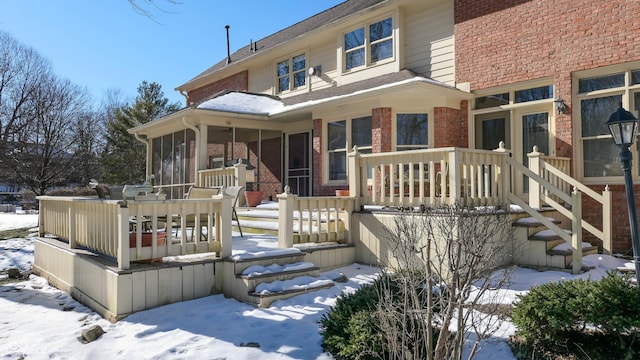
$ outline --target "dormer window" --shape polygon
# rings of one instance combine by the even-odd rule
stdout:
[[[349,70],[363,66],[375,64],[379,61],[393,57],[393,27],[392,18],[390,17],[383,20],[373,23],[368,26],[359,28],[345,34],[344,37],[344,50],[345,70]]]
[[[305,54],[300,54],[278,62],[277,65],[277,79],[278,93],[296,89],[306,85],[306,58]]]

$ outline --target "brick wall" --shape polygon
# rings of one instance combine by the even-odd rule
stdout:
[[[446,147],[468,147],[468,104],[466,100],[461,102],[461,110],[442,107],[434,107],[434,143],[430,146],[431,148]]]
[[[248,91],[248,71],[246,70],[213,83],[204,86],[188,92],[187,99],[188,105],[200,102],[207,99],[216,94],[226,90]]]
[[[455,19],[456,82],[470,82],[472,91],[490,87],[546,77],[552,78],[558,95],[567,101],[569,113],[572,109],[572,97],[571,76],[572,72],[632,61],[640,59],[637,44],[640,39],[640,8],[636,0],[585,0],[578,2],[571,0],[521,0],[499,1],[477,0],[454,0]],[[624,186],[613,186],[614,198],[614,249],[621,250],[630,248],[629,224]],[[556,115],[556,152],[558,156],[572,157],[574,141],[572,115]],[[585,218],[598,218],[601,211],[585,201],[583,213]],[[640,189],[636,185],[636,195]]]

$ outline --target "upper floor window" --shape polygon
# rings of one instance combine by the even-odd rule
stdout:
[[[278,93],[296,89],[306,85],[306,58],[305,54],[300,54],[281,61],[277,63],[277,79]]]
[[[383,20],[373,23],[366,27],[361,27],[345,34],[344,37],[344,48],[345,70],[349,70],[362,66],[374,64],[379,61],[393,57],[393,27],[392,18],[390,17]]]

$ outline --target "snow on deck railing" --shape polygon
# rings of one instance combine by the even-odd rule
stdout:
[[[80,247],[115,258],[120,269],[129,269],[131,261],[140,261],[156,259],[168,256],[215,252],[223,257],[231,255],[231,196],[221,194],[208,199],[152,200],[132,200],[122,201],[91,198],[39,196],[40,208],[39,230],[40,236],[51,235],[69,243],[70,248]],[[204,232],[201,227],[206,227],[213,230]]]
[[[493,151],[450,147],[444,148],[365,154],[359,153],[356,147],[349,155],[349,187],[356,199],[356,208],[363,204],[391,206],[416,206],[420,205],[433,206],[443,203],[450,204],[459,203],[467,205],[490,205],[505,204],[505,191],[509,183],[509,173],[505,170],[505,159],[509,154],[503,151]]]
[[[334,196],[320,197],[300,197],[295,194],[291,194],[287,185],[283,194],[278,195],[279,205],[279,227],[278,236],[280,248],[289,248],[295,243],[312,243],[327,242],[350,243],[350,220],[354,207],[354,199],[350,197],[338,197]]]

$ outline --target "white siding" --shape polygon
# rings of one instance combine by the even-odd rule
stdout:
[[[455,80],[454,75],[454,35],[453,2],[446,2],[441,5],[431,8],[415,8],[411,6],[403,9],[404,15],[404,35],[403,39],[405,59],[405,67],[416,72],[441,82],[453,85]]]

